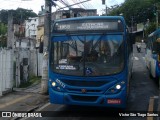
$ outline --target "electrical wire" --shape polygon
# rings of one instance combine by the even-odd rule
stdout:
[[[91,9],[93,7],[89,4],[89,0],[88,2],[85,2],[84,5],[88,8],[86,9]],[[81,1],[83,0],[79,0]]]
[[[67,1],[61,0],[58,1],[61,2],[64,6],[68,6],[70,5],[65,2]]]
[[[80,3],[85,7],[83,8],[87,9],[87,5],[86,7],[85,3]],[[80,0],[78,0],[78,2],[83,2]]]
[[[84,10],[86,8],[82,2],[80,5],[83,6]],[[76,0],[77,4],[79,1],[80,0]]]
[[[72,0],[74,4],[78,1],[75,0]],[[81,8],[81,5],[80,4],[76,5],[80,8]]]

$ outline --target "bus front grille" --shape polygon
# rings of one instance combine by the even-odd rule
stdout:
[[[65,89],[69,92],[71,92],[82,93],[82,89],[74,88],[76,89],[71,88],[73,89],[70,88]],[[103,91],[102,90],[94,89],[90,89],[85,92],[87,93],[102,93]]]
[[[86,81],[82,80],[84,81],[76,80],[68,80],[65,79],[61,80],[61,81],[68,85],[72,86],[83,87],[99,87],[104,85],[109,82],[105,81]]]

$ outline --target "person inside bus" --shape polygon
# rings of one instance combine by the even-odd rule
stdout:
[[[98,52],[95,50],[91,50],[90,55],[91,60],[93,61],[97,61],[98,57]]]
[[[101,45],[100,51],[99,58],[100,56],[100,61],[104,61],[102,62],[105,63],[109,60],[109,54],[110,54],[108,49],[107,51],[107,46],[103,45],[102,47]]]

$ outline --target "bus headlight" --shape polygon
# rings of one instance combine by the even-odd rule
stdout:
[[[125,86],[125,82],[123,81],[122,81],[118,83],[107,90],[105,94],[115,94],[121,91],[124,87]]]
[[[121,85],[117,84],[119,85],[116,85],[116,88],[117,90],[121,89]]]
[[[62,92],[64,89],[65,85],[63,84],[62,83],[59,79],[57,79],[54,81],[50,79],[49,80],[49,81],[51,89],[55,90],[56,91]],[[61,83],[61,84],[60,85],[60,83]]]
[[[56,82],[52,82],[52,86],[55,87],[56,86]]]

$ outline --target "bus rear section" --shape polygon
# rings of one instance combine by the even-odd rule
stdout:
[[[50,102],[56,104],[80,105],[89,106],[99,106],[114,107],[125,108],[126,106],[127,94],[129,82],[129,61],[130,63],[129,57],[127,49],[126,32],[124,20],[122,17],[88,17],[86,18],[78,18],[62,20],[54,23],[54,25],[52,38],[50,44],[51,44],[49,66],[49,90]]]

